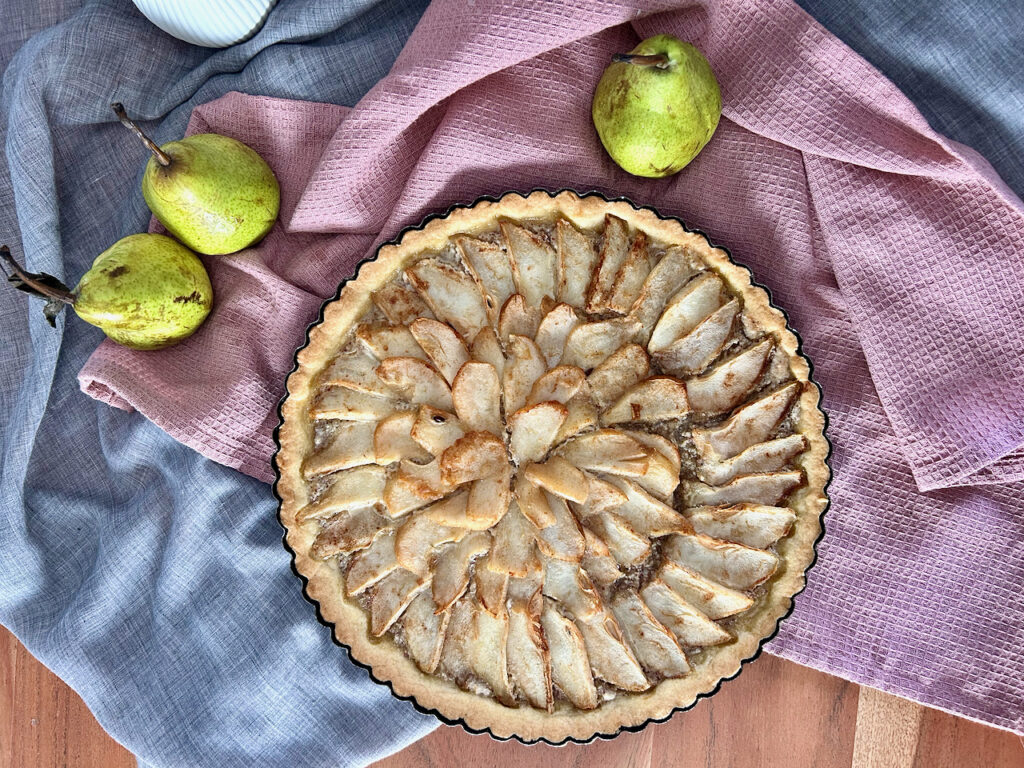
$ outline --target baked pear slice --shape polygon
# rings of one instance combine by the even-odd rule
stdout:
[[[799,469],[738,476],[723,486],[711,486],[697,481],[684,481],[683,486],[683,498],[687,507],[726,505],[744,502],[757,503],[767,505],[776,505],[794,489],[804,482],[804,475]]]
[[[550,557],[545,559],[545,575],[542,590],[544,596],[553,599],[562,607],[564,611],[578,619],[582,617],[589,617],[603,610],[603,604],[591,580],[581,569],[578,564]]]
[[[378,425],[374,422],[341,422],[336,427],[328,442],[303,462],[302,471],[305,478],[309,478],[376,462],[377,456],[374,445],[374,435]]]
[[[429,576],[432,556],[437,547],[448,542],[457,542],[468,533],[465,529],[446,526],[435,521],[423,512],[417,512],[398,527],[395,540],[396,557],[400,565],[405,569],[423,577]]]
[[[604,320],[582,323],[573,328],[566,339],[564,352],[561,359],[562,364],[578,366],[585,371],[590,371],[606,360],[618,349],[632,340],[640,326],[635,321],[625,318],[615,318],[608,320]]]
[[[648,450],[628,434],[612,429],[603,429],[574,437],[559,446],[556,452],[578,467],[589,471],[628,476],[636,476],[644,474],[648,466]]]
[[[507,344],[512,334],[532,338],[536,335],[541,318],[538,306],[530,306],[523,295],[516,293],[509,297],[503,306],[499,315],[498,326],[498,336],[500,340]]]
[[[703,647],[722,644],[732,639],[730,634],[696,608],[688,603],[677,593],[657,577],[644,586],[640,592],[641,597],[656,618],[675,635],[682,647]]]
[[[589,483],[585,474],[561,456],[553,456],[547,462],[526,465],[523,471],[527,480],[549,492],[564,499],[578,503],[584,503],[589,493]]]
[[[330,484],[318,499],[302,508],[296,515],[296,520],[301,522],[314,518],[325,518],[339,511],[370,507],[383,501],[386,482],[386,469],[376,465],[365,465],[337,472],[329,476]]]
[[[491,536],[485,531],[474,531],[456,543],[448,544],[438,550],[433,562],[432,595],[436,612],[446,611],[465,591],[469,584],[471,563],[477,558],[489,551],[491,544]]]
[[[587,527],[583,526],[585,549],[581,565],[591,578],[593,582],[602,587],[608,586],[624,576],[608,547],[600,538]]]
[[[615,514],[622,518],[634,531],[643,536],[654,538],[681,531],[690,531],[691,527],[687,519],[673,508],[653,497],[637,484],[626,478],[610,476],[606,479],[626,495],[626,501],[615,508]]]
[[[527,399],[527,406],[549,401],[567,404],[586,386],[586,376],[580,368],[573,366],[564,366],[560,365],[550,369],[536,380]]]
[[[495,475],[509,467],[503,441],[490,432],[470,432],[457,440],[443,452],[439,460],[442,482],[450,486],[455,486]]]
[[[544,491],[538,486],[532,483],[526,478],[525,473],[521,472],[516,475],[513,486],[513,491],[519,508],[526,519],[537,529],[542,529],[555,524],[556,519]]]
[[[321,375],[320,386],[338,386],[386,398],[394,398],[394,392],[382,382],[375,372],[380,361],[363,347],[358,348],[338,355]]]
[[[699,534],[676,534],[667,538],[662,551],[667,560],[692,570],[727,587],[742,591],[749,590],[769,579],[778,568],[779,560],[775,554],[734,543],[718,540]]]
[[[715,311],[684,336],[674,341],[654,355],[655,362],[665,371],[674,376],[681,377],[698,374],[717,358],[732,335],[736,316],[739,312],[739,302],[734,298]]]
[[[387,521],[371,508],[342,512],[326,522],[317,535],[311,548],[311,553],[315,558],[323,560],[338,555],[348,554],[369,547],[376,537],[387,531]]]
[[[356,338],[365,350],[379,361],[391,357],[413,357],[426,361],[428,357],[416,341],[408,327],[403,325],[390,325],[383,323],[367,323],[357,326],[355,333]]]
[[[485,298],[488,315],[492,323],[496,323],[500,309],[515,290],[511,264],[504,249],[500,244],[489,242],[465,235],[460,235],[452,238],[468,270],[476,281]]]
[[[548,401],[526,406],[513,413],[508,419],[509,429],[509,448],[513,458],[519,463],[535,462],[543,459],[555,443],[559,432],[568,415],[568,407],[555,401]]]
[[[404,460],[409,460],[421,463],[430,461],[432,454],[419,443],[412,438],[412,430],[417,420],[418,412],[406,411],[398,411],[375,425],[373,436],[373,447],[376,463],[383,465],[389,465]]]
[[[490,528],[497,524],[506,513],[512,500],[511,480],[513,472],[511,467],[507,463],[496,473],[473,481],[470,488],[466,512],[468,520],[466,527],[476,530]]]
[[[643,287],[629,315],[640,324],[641,330],[638,334],[638,341],[647,344],[654,328],[670,298],[680,290],[700,271],[704,268],[699,257],[693,254],[686,247],[672,246],[667,249],[661,259],[653,266],[644,283]]]
[[[396,407],[396,401],[343,387],[334,387],[323,390],[309,410],[312,420],[330,419],[344,421],[365,421],[376,422],[385,418],[394,412]]]
[[[559,271],[558,293],[557,300],[581,309],[585,306],[587,292],[598,256],[590,237],[582,233],[566,219],[559,219],[556,226],[556,236]]]
[[[494,329],[489,326],[479,331],[473,340],[470,348],[472,358],[477,361],[490,364],[498,374],[500,379],[503,375],[505,364],[505,359],[500,342]]]
[[[634,236],[630,249],[617,275],[608,295],[607,307],[608,311],[620,315],[625,315],[630,311],[640,294],[651,269],[647,246],[647,236],[642,232],[637,232]]]
[[[391,518],[399,518],[412,511],[419,509],[449,493],[452,489],[441,480],[439,462],[435,460],[425,464],[419,464],[413,461],[402,460],[397,469],[388,476],[383,493],[384,509]]]
[[[371,632],[374,637],[381,637],[402,614],[416,596],[430,585],[429,579],[424,579],[404,569],[397,569],[389,574],[371,589],[371,597],[369,605]]]
[[[549,712],[553,711],[553,698],[549,652],[540,621],[540,608],[542,604],[539,599],[531,601],[520,599],[512,602],[509,608],[509,631],[507,643],[507,664],[511,681],[533,707]]]
[[[411,357],[392,357],[381,361],[376,370],[377,375],[386,386],[390,388],[405,401],[415,406],[428,405],[439,410],[452,411],[453,407],[450,387],[441,374],[430,363]]]
[[[579,325],[580,321],[574,309],[566,303],[560,303],[554,307],[542,318],[536,332],[535,341],[542,352],[549,367],[554,367],[560,364],[568,337],[575,327]]]
[[[802,435],[792,434],[751,446],[735,456],[721,461],[704,462],[698,465],[697,472],[699,479],[711,485],[722,485],[741,475],[756,474],[781,470],[790,465],[793,459],[806,449],[806,440]]]
[[[594,402],[601,408],[606,408],[619,399],[628,390],[647,378],[651,369],[649,357],[643,347],[637,344],[626,344],[618,349],[600,364],[596,366],[587,378]]]
[[[505,611],[507,591],[510,579],[509,573],[495,568],[493,559],[488,555],[479,562],[474,572],[474,579],[477,599],[486,610],[495,615]]]
[[[427,304],[437,319],[451,326],[464,338],[473,338],[488,322],[488,315],[483,296],[473,279],[464,272],[433,258],[425,258],[417,262],[405,271],[406,278]]]
[[[431,595],[426,589],[417,593],[402,615],[402,625],[405,644],[412,659],[424,673],[433,674],[436,670],[440,661],[446,631],[451,615],[451,610],[446,610],[439,613],[435,611],[435,605]]]
[[[505,430],[501,415],[501,384],[497,371],[490,363],[471,361],[462,366],[455,377],[452,386],[452,396],[455,412],[469,431],[487,431],[499,437],[503,437]]]
[[[635,531],[617,514],[608,512],[586,518],[586,524],[607,546],[613,557],[618,564],[627,568],[638,565],[648,557],[651,551],[651,545],[649,540]]]
[[[493,614],[482,605],[477,602],[473,607],[472,620],[467,646],[472,671],[485,683],[489,686],[495,698],[507,706],[515,706],[515,700],[510,684],[507,661],[507,646],[509,630],[508,612],[503,609],[497,614]]]
[[[565,501],[559,497],[545,493],[545,498],[554,517],[554,523],[540,530],[537,535],[537,544],[541,552],[551,557],[576,563],[581,561],[585,548],[585,543],[581,527]]]
[[[760,549],[767,549],[787,534],[796,520],[796,513],[789,508],[757,504],[743,503],[730,506],[709,506],[686,509],[685,514],[696,532],[715,538],[733,542]]]
[[[798,382],[793,382],[739,407],[726,421],[716,427],[704,429],[693,429],[693,439],[699,455],[706,461],[719,460],[732,457],[757,444],[766,441],[789,411],[791,406],[804,386]]]
[[[371,298],[374,304],[392,325],[407,325],[420,318],[432,318],[433,316],[426,304],[414,290],[399,282],[390,282],[374,291]]]
[[[419,407],[410,430],[410,438],[431,456],[439,457],[450,447],[465,436],[466,432],[460,420],[452,413],[426,405]]]
[[[731,589],[703,576],[691,569],[669,560],[663,563],[657,572],[658,578],[689,603],[698,609],[710,619],[717,620],[743,612],[753,605],[754,600],[744,593]]]
[[[629,252],[630,242],[628,224],[620,218],[606,214],[604,225],[603,236],[596,267],[588,289],[585,306],[587,313],[598,314],[608,309],[608,299],[611,294],[616,277]]]
[[[505,414],[513,414],[524,406],[535,382],[545,373],[546,365],[543,355],[533,340],[522,336],[512,335],[509,340],[509,357],[505,365],[502,381]]]
[[[623,431],[648,449],[648,468],[643,474],[634,478],[635,482],[663,502],[671,504],[675,490],[680,483],[681,457],[678,449],[667,439],[657,434],[630,430]]]
[[[398,567],[395,549],[395,530],[389,530],[375,538],[368,548],[358,552],[353,556],[345,572],[345,593],[350,596],[358,594],[382,579]]]
[[[508,510],[492,531],[493,544],[489,561],[492,568],[509,574],[513,577],[521,578],[540,572],[542,565],[536,550],[535,539],[538,530],[521,512],[517,503],[513,500],[510,504]]]
[[[634,654],[626,643],[617,622],[610,611],[602,607],[601,610],[585,617],[576,616],[575,622],[583,638],[591,668],[594,677],[603,680],[620,689],[634,692],[646,690],[651,686]]]
[[[555,251],[545,238],[520,225],[504,220],[500,225],[501,231],[510,252],[514,279],[518,290],[526,299],[527,303],[533,306],[540,306],[545,296],[554,300],[557,294],[556,255]]]
[[[448,325],[433,319],[420,317],[409,324],[409,329],[418,344],[424,351],[436,370],[441,373],[448,384],[452,385],[456,374],[469,359],[469,351],[461,337]]]
[[[601,414],[601,424],[607,426],[629,422],[652,423],[684,418],[690,411],[686,383],[669,376],[654,376],[635,385],[625,392],[617,402]]]
[[[670,298],[650,335],[648,351],[653,354],[663,350],[676,340],[687,334],[721,305],[721,295],[724,287],[720,278],[712,272],[706,272],[688,283]]]
[[[546,600],[541,616],[541,624],[550,654],[551,681],[573,705],[579,709],[586,710],[595,709],[598,704],[598,697],[583,637],[573,622],[562,615],[551,601]]]
[[[767,339],[720,362],[702,376],[688,379],[686,383],[687,394],[693,411],[700,413],[724,413],[738,405],[747,393],[761,377],[773,346],[773,342]]]
[[[587,495],[584,501],[573,505],[573,509],[582,520],[591,516],[608,511],[613,511],[619,506],[626,503],[627,499],[625,493],[607,480],[603,479],[592,473],[584,471],[584,476],[587,482]]]
[[[656,675],[668,678],[683,677],[691,672],[690,663],[675,637],[653,614],[636,592],[632,590],[622,590],[612,599],[611,607],[622,633],[638,661],[644,669]]]

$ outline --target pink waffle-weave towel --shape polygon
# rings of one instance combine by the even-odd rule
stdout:
[[[269,160],[283,184],[282,222],[258,248],[207,261],[218,300],[206,325],[184,345],[156,353],[138,353],[104,342],[80,373],[84,391],[121,408],[136,408],[173,436],[211,458],[269,482],[277,406],[296,349],[320,305],[378,244],[431,213],[511,189],[594,189],[655,207],[709,233],[770,288],[800,334],[824,390],[834,454],[828,531],[807,590],[769,648],[774,654],[1024,734],[1024,318],[1018,287],[1024,283],[1024,207],[977,154],[935,133],[897,88],[789,1],[750,0],[569,3],[434,0],[390,73],[354,109],[233,94],[195,110],[189,132],[213,130],[247,141]],[[724,117],[712,142],[688,168],[668,180],[641,180],[623,173],[604,155],[589,120],[592,89],[611,56],[658,32],[694,41],[708,57],[723,87]]]

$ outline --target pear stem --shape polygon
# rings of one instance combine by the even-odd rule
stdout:
[[[119,102],[111,103],[111,107],[121,123],[135,134],[155,156],[160,165],[167,167],[171,165],[172,160],[170,156],[165,152],[142,131],[136,123],[129,118],[123,105]]]
[[[0,256],[10,267],[15,276],[41,296],[66,304],[73,305],[75,301],[75,297],[73,293],[65,289],[61,289],[41,282],[32,274],[25,271],[12,256],[8,247],[4,244],[0,249]]]
[[[668,56],[664,54],[651,54],[647,55],[635,54],[616,54],[611,58],[615,62],[620,62],[633,64],[646,67],[655,67],[661,69],[666,69],[670,66],[671,62]]]

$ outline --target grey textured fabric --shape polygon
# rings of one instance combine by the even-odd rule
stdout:
[[[104,726],[144,762],[159,766],[360,766],[401,747],[436,726],[348,661],[304,599],[283,546],[270,487],[202,458],[140,417],[99,404],[80,393],[74,376],[103,336],[75,318],[51,331],[38,309],[4,289],[0,309],[4,348],[0,370],[0,421],[2,427],[2,530],[0,544],[0,618],[38,658],[78,690]],[[74,283],[99,252],[124,235],[145,230],[149,216],[137,186],[146,155],[113,120],[107,104],[116,98],[147,119],[158,142],[181,136],[193,106],[233,90],[352,104],[388,70],[423,9],[421,3],[282,1],[257,37],[234,48],[215,52],[176,41],[149,24],[127,0],[75,4],[20,0],[0,5],[4,58],[26,39],[5,71],[2,102],[5,162],[0,165],[0,238],[31,265]]]
[[[74,377],[103,335],[73,318],[49,330],[36,304],[7,294],[0,306],[4,350],[0,367],[0,516],[0,622],[12,629],[31,651],[78,690],[106,728],[151,766],[273,766],[362,765],[424,734],[436,724],[376,685],[337,648],[298,592],[268,486],[208,461],[175,442],[140,416],[108,408],[82,395]],[[99,252],[125,234],[144,230],[149,216],[137,189],[145,155],[109,114],[108,102],[119,98],[144,119],[158,142],[180,137],[193,107],[231,90],[352,105],[389,67],[422,10],[422,3],[281,0],[258,36],[229,50],[211,51],[176,41],[148,24],[127,0],[6,0],[0,6],[0,65],[5,69],[0,107],[4,162],[0,164],[0,237],[35,270],[50,272],[73,284]],[[1019,0],[942,0],[923,15],[918,0],[802,0],[801,5],[903,87],[937,129],[983,152],[1018,194],[1024,195],[1024,27],[1019,22]]]

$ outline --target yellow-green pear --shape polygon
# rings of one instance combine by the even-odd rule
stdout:
[[[241,141],[216,133],[196,134],[158,147],[127,115],[122,104],[116,103],[111,106],[122,123],[136,134],[152,152],[144,172],[141,185],[144,199],[157,220],[175,237],[194,251],[210,255],[230,254],[255,244],[269,232],[277,218],[280,200],[279,184],[272,170],[257,152]]]
[[[658,35],[642,42],[628,54],[617,54],[603,74],[596,88],[592,105],[592,119],[603,146],[615,162],[626,171],[637,176],[659,178],[677,173],[695,157],[709,141],[718,124],[721,113],[721,95],[717,81],[708,62],[697,48],[670,35]]]
[[[53,276],[27,272],[14,260],[6,246],[0,247],[0,257],[13,269],[7,280],[15,287],[47,300],[45,313],[51,324],[65,305],[70,305],[83,320],[100,328],[112,340],[127,347],[142,350],[160,349],[178,343],[196,331],[209,314],[213,300],[213,290],[205,267],[195,254],[170,237],[156,234],[137,234],[123,238],[99,255],[74,289],[70,290]]]

